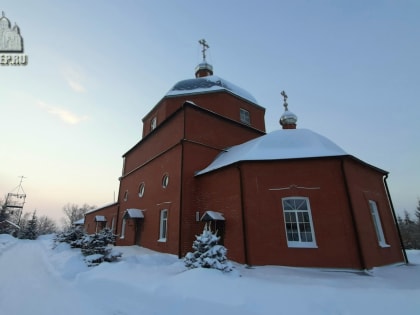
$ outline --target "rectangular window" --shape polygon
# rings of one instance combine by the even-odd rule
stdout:
[[[123,239],[124,239],[125,235],[126,225],[126,219],[123,219],[122,224],[121,234],[120,238]]]
[[[382,227],[377,205],[375,201],[371,200],[369,200],[369,205],[371,213],[374,226],[378,240],[379,245],[382,247],[389,247],[389,246],[386,242]]]
[[[112,220],[111,229],[114,234],[115,231],[115,216],[113,216]]]
[[[157,118],[155,117],[153,117],[151,121],[150,128],[151,132],[152,131],[157,127]]]
[[[299,197],[288,197],[282,199],[284,219],[285,224],[288,247],[317,247],[316,244],[312,220],[309,202],[309,198]]]
[[[160,215],[160,223],[159,242],[166,242],[167,236],[167,223],[168,211],[166,208],[165,210],[161,210]]]
[[[126,161],[125,157],[123,157],[123,162],[122,171],[122,175],[124,175],[125,171],[125,167]],[[115,198],[115,192],[114,194],[114,200]]]
[[[250,124],[250,115],[249,111],[248,111],[244,109],[240,108],[240,121],[246,124]]]

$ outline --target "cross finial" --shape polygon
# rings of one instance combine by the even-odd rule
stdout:
[[[206,58],[206,51],[209,47],[209,46],[206,41],[205,39],[201,39],[200,41],[199,39],[199,44],[202,45],[202,51],[203,59],[205,62]]]
[[[288,111],[288,106],[287,99],[288,97],[285,91],[284,90],[281,92],[281,96],[282,95],[284,99],[284,103],[283,106],[285,107],[285,111]]]
[[[6,12],[2,11],[2,17],[5,17],[5,13]]]

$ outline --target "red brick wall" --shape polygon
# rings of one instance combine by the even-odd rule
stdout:
[[[403,256],[396,226],[383,182],[383,174],[353,160],[347,159],[345,165],[345,172],[348,179],[351,200],[354,208],[356,223],[361,239],[363,255],[367,269],[376,266],[390,264],[403,261]],[[391,247],[383,247],[379,246],[377,235],[374,229],[374,225],[369,206],[369,200],[374,200],[377,204],[378,210],[386,242]]]
[[[205,94],[188,95],[172,97],[164,97],[143,119],[143,137],[150,133],[150,124],[153,117],[157,117],[158,126],[161,123],[183,105],[187,101],[191,101],[200,107],[205,108],[218,114],[236,121],[240,123],[240,117],[239,108],[242,108],[246,110],[250,113],[251,123],[252,127],[265,132],[265,123],[264,118],[265,112],[264,108],[253,104],[227,92],[221,91],[218,91]]]
[[[120,194],[119,198],[120,206],[120,212],[118,230],[120,235],[123,218],[126,209],[133,208],[143,210],[144,216],[140,223],[140,235],[138,244],[145,247],[158,251],[176,254],[178,253],[179,232],[178,227],[179,219],[181,175],[180,171],[181,159],[181,145],[179,144],[164,154],[150,161],[129,175],[122,178],[120,182]],[[135,220],[127,220],[126,231],[123,239],[118,238],[117,245],[131,245],[136,244],[135,229]],[[160,219],[160,211],[164,209],[168,209],[168,221],[167,242],[158,242],[159,237]],[[166,173],[169,177],[169,184],[167,188],[162,188],[162,178]],[[138,193],[141,183],[145,183],[145,189],[143,197],[139,197]],[[128,198],[124,202],[124,197],[125,191],[128,191]]]
[[[150,134],[148,138],[144,140],[125,154],[125,165],[123,174],[126,174],[145,163],[152,158],[160,154],[171,147],[179,143],[179,142],[183,137],[183,115],[179,114],[161,128],[154,130],[152,134]]]
[[[196,177],[196,192],[194,195],[194,209],[199,212],[201,217],[205,211],[210,210],[223,213],[225,220],[225,228],[226,232],[224,238],[224,245],[228,250],[228,258],[243,263],[245,262],[244,251],[244,245],[242,223],[241,193],[240,188],[239,173],[236,167],[229,167],[220,172],[213,172],[202,176]],[[201,232],[204,224],[201,222],[196,224],[196,233]]]
[[[383,197],[377,198],[381,213],[384,230],[391,247],[386,249],[378,247],[376,236],[365,197],[360,198],[360,202],[354,201],[356,212],[361,211],[364,215],[356,214],[358,224],[364,222],[364,229],[360,229],[361,237],[364,243],[363,252],[368,265],[364,266],[359,253],[357,241],[342,171],[340,158],[323,158],[325,159],[294,160],[275,162],[250,162],[241,164],[241,170],[244,188],[243,192],[248,263],[254,265],[269,264],[314,267],[351,268],[358,269],[403,261],[394,223],[384,194],[381,174],[369,168],[356,165],[347,166],[352,174],[351,179],[353,188],[350,193],[354,195],[362,194],[361,190],[377,190]],[[197,208],[223,212],[226,219],[226,228],[225,245],[228,249],[228,254],[231,259],[244,263],[245,259],[243,252],[244,243],[240,207],[240,192],[234,188],[239,187],[239,170],[236,165],[198,177],[197,182],[202,192],[196,196]],[[317,248],[289,248],[287,244],[281,198],[296,196],[309,198]],[[355,183],[357,179],[364,180],[366,184]]]
[[[240,124],[233,123],[230,121],[221,118],[205,111],[198,110],[193,107],[185,107],[185,131],[187,139],[193,141],[222,149],[248,141],[264,134],[264,133]]]
[[[197,229],[195,222],[195,212],[193,204],[195,193],[195,172],[207,166],[221,151],[215,148],[222,148],[248,140],[260,135],[262,133],[239,124],[233,124],[227,120],[222,120],[210,113],[187,106],[173,118],[157,129],[144,140],[126,154],[125,169],[125,174],[131,173],[121,178],[120,185],[119,199],[121,207],[119,222],[119,234],[121,230],[122,218],[126,209],[131,208],[145,209],[145,217],[141,226],[141,238],[139,244],[152,249],[175,254],[179,254],[180,250],[178,246],[182,246],[181,253],[183,255],[190,250],[194,237],[202,228]],[[167,204],[169,208],[168,227],[168,239],[166,243],[157,242],[159,230],[160,212]],[[124,239],[118,239],[118,245],[131,245],[136,243],[134,220],[127,220],[126,231]],[[171,189],[161,190],[161,180],[164,173],[169,173],[172,187],[172,195],[165,197]],[[179,217],[181,197],[182,190],[183,236],[179,243]],[[145,182],[145,194],[143,198],[137,197],[141,182]],[[128,191],[128,200],[124,201],[125,192]],[[185,116],[185,137],[184,133],[184,114]],[[181,184],[181,170],[183,174]]]
[[[105,216],[107,221],[106,223],[106,227],[111,228],[112,226],[112,221],[114,218],[114,231],[115,231],[117,223],[117,218],[118,204],[113,203],[115,204],[108,205],[90,212],[85,215],[84,230],[85,228],[86,233],[90,234],[94,234],[96,231],[96,227],[97,225],[95,221],[95,217],[96,215],[100,215]]]
[[[360,268],[357,246],[344,184],[340,169],[340,159],[313,159],[272,162],[247,163],[243,165],[242,170],[245,185],[244,190],[249,254],[249,263],[257,265],[268,264],[296,266],[319,267]],[[282,204],[282,199],[287,197],[304,197],[309,198],[313,225],[317,248],[298,248],[288,247],[285,228]]]

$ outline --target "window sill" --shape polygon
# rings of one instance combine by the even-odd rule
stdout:
[[[166,238],[160,238],[162,239],[158,239],[157,242],[166,242]]]
[[[388,244],[384,243],[379,243],[379,246],[382,248],[387,248],[392,247]]]
[[[287,244],[289,248],[318,248],[318,246],[316,244],[310,243],[307,244],[303,243],[289,243]]]

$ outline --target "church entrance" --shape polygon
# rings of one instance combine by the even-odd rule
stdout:
[[[225,218],[224,218],[222,213],[209,210],[208,209],[203,215],[200,220],[206,222],[209,226],[212,232],[217,232],[217,236],[221,237],[220,238],[218,244],[220,245],[224,245],[225,227]]]
[[[134,221],[135,235],[134,244],[140,246],[141,244],[141,235],[142,221],[144,220],[138,219],[133,219]]]

